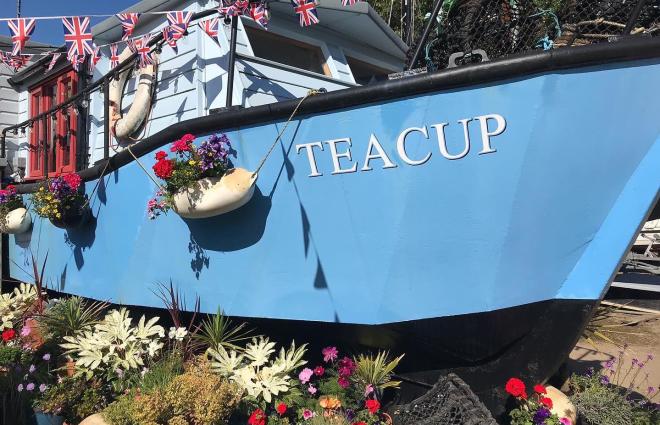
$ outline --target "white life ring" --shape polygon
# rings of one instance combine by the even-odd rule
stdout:
[[[136,91],[133,102],[125,116],[122,116],[122,100],[127,80],[132,70],[131,66],[119,73],[118,79],[113,79],[110,84],[109,89],[109,99],[110,129],[115,138],[119,141],[133,141],[131,138],[141,127],[147,117],[150,107],[152,99],[152,88],[156,79],[158,58],[154,53],[153,57],[153,64],[140,68],[140,74],[138,78]],[[126,47],[119,57],[120,64],[133,53]]]

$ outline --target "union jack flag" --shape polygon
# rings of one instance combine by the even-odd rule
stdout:
[[[122,27],[122,40],[125,41],[131,37],[139,19],[140,13],[119,13],[121,14],[114,15],[120,20]]]
[[[95,68],[101,57],[100,51],[100,47],[94,45],[93,49],[93,53],[89,60],[88,65],[88,70],[90,74],[92,74]]]
[[[218,36],[219,34],[219,18],[214,18],[200,22],[200,26],[205,33],[212,38],[215,42],[219,44]]]
[[[110,63],[111,69],[113,69],[119,65],[119,60],[120,60],[118,52],[118,44],[114,43],[110,45]]]
[[[72,64],[72,68],[77,72],[79,71],[80,67],[80,65],[84,62],[85,56],[86,55],[69,54],[68,53],[67,58],[71,63]]]
[[[15,20],[10,20],[7,22],[11,35],[13,46],[12,55],[19,55],[25,46],[34,31],[36,24],[34,19],[19,18]]]
[[[361,0],[342,0],[342,5],[345,6],[351,6],[359,2]]]
[[[177,12],[168,12],[167,17],[171,31],[171,35],[173,39],[178,40],[182,38],[186,32],[191,18],[192,16],[192,12],[175,11]]]
[[[150,35],[148,34],[133,40],[133,47],[135,51],[139,56],[140,60],[140,68],[153,64],[153,61],[151,53],[151,49],[148,44],[150,39]]]
[[[218,10],[219,14],[222,16],[232,17],[247,14],[249,7],[249,0],[236,0],[232,2],[231,0],[222,0],[222,6]]]
[[[47,68],[47,71],[51,71],[54,67],[57,62],[61,56],[61,53],[56,53],[52,54],[52,57]]]
[[[178,52],[177,44],[178,38],[175,37],[175,33],[172,31],[171,27],[167,26],[169,27],[165,27],[162,31],[164,41],[173,49],[175,53],[179,53]]]
[[[265,29],[267,29],[268,21],[267,13],[266,9],[262,3],[254,4],[254,3],[250,5],[249,12],[250,17],[261,26]]]
[[[294,11],[299,15],[300,26],[309,26],[318,23],[319,21],[314,1],[302,0],[291,0],[294,7]]]
[[[92,34],[89,28],[90,21],[90,17],[72,17],[62,19],[65,34],[64,36],[68,51],[68,56],[84,56],[87,54],[93,54],[92,41]]]
[[[2,52],[2,62],[6,64],[7,66],[11,68],[16,72],[21,68],[27,64],[33,55],[23,55],[25,54],[13,55],[8,53]]]

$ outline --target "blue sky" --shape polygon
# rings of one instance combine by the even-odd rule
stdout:
[[[114,14],[139,2],[139,0],[22,0],[21,13],[22,17],[73,15]],[[55,20],[41,20],[37,22],[32,40],[47,43],[58,46],[64,44],[61,19]],[[14,18],[16,14],[16,0],[2,0],[2,6],[0,10],[0,18]],[[10,36],[6,22],[0,22],[0,34]],[[101,21],[105,18],[92,18],[92,26]]]

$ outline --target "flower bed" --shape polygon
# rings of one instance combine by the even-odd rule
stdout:
[[[243,324],[234,324],[220,313],[209,316],[197,325],[183,323],[177,302],[166,302],[174,326],[163,328],[158,317],[134,319],[127,308],[109,309],[106,304],[89,302],[77,297],[49,300],[32,285],[23,284],[15,291],[0,298],[0,316],[2,320],[2,341],[0,345],[0,392],[6,404],[17,413],[16,425],[31,423],[34,412],[56,416],[74,425],[93,414],[110,425],[179,424],[207,425],[231,423],[252,425],[319,424],[376,425],[392,423],[382,408],[384,390],[398,387],[399,382],[392,380],[392,373],[403,356],[391,358],[385,353],[352,356],[343,354],[335,347],[327,347],[317,354],[309,353],[307,346],[294,343],[282,348],[265,336],[256,335]],[[172,289],[171,300],[178,299]]]

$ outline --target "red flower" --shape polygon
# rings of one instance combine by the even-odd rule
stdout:
[[[357,422],[355,422],[351,425],[368,425],[365,422],[361,421]]]
[[[539,394],[546,394],[546,392],[547,392],[545,387],[541,385],[538,384],[534,386],[534,391]]]
[[[553,404],[552,399],[546,397],[542,397],[540,400],[540,403],[547,407],[548,409],[552,409],[553,408]]]
[[[167,157],[167,153],[161,150],[161,151],[156,152],[155,156],[156,160],[160,161],[161,160],[166,158]]]
[[[519,379],[515,378],[510,378],[507,382],[505,388],[506,392],[515,397],[526,398],[526,390],[524,382]]]
[[[287,410],[287,405],[284,403],[279,403],[276,407],[276,409],[277,413],[281,416],[285,414]]]
[[[251,425],[266,425],[266,416],[264,412],[260,409],[256,409],[250,416],[248,420],[248,424]]]
[[[324,367],[320,366],[317,366],[314,370],[314,374],[317,376],[323,376],[325,371]]]
[[[11,340],[15,337],[16,333],[14,330],[15,329],[8,329],[2,332],[2,339],[5,343]]]
[[[152,168],[157,176],[162,179],[167,179],[171,177],[173,172],[173,161],[165,159],[161,159]]]
[[[12,193],[16,193],[16,187],[13,185],[7,185],[6,188],[7,192]]]
[[[366,408],[368,409],[371,414],[375,414],[380,408],[380,404],[378,400],[372,399],[367,399],[365,403]]]
[[[62,178],[69,187],[73,190],[77,190],[79,187],[81,183],[81,179],[79,175],[74,173],[75,174],[69,174],[62,176]]]
[[[187,133],[189,134],[186,134],[179,140],[185,143],[191,143],[195,140],[195,136],[191,134]]]

